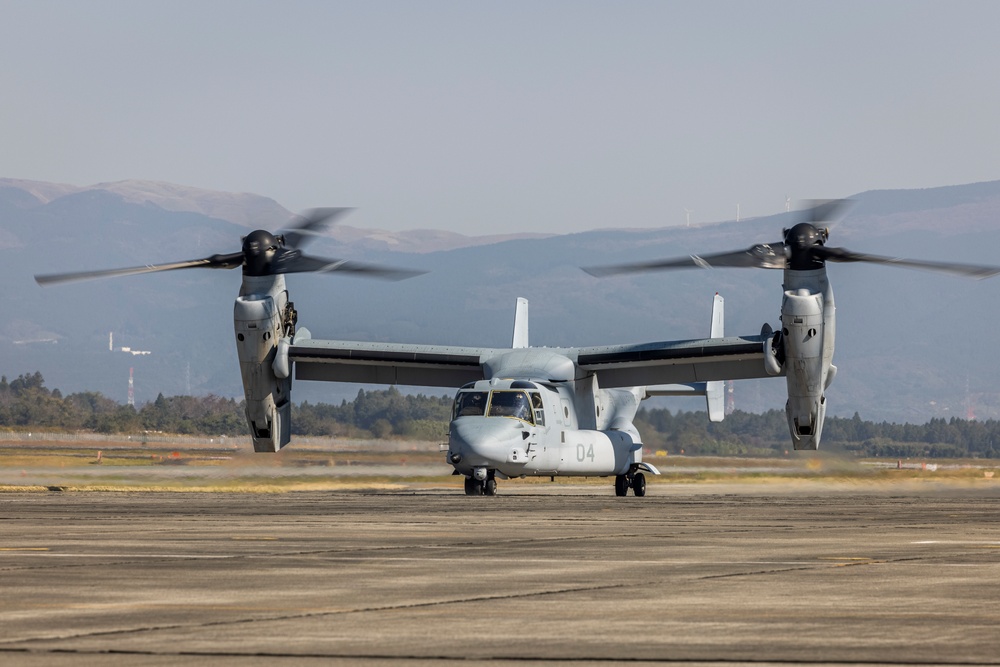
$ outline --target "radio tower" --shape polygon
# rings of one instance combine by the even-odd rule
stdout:
[[[129,379],[128,386],[128,397],[127,404],[134,407],[135,403],[134,398],[134,383],[133,374],[134,368],[130,367]]]

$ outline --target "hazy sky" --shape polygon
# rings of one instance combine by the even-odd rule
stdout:
[[[120,179],[148,179],[272,197],[291,210],[320,206],[358,206],[349,224],[390,229],[439,228],[475,234],[515,231],[571,232],[602,227],[650,227],[693,222],[733,219],[783,211],[786,199],[839,197],[870,189],[928,187],[1000,179],[1000,1],[734,1],[660,2],[530,0],[253,2],[246,0],[88,1],[0,0],[0,176],[86,185]]]

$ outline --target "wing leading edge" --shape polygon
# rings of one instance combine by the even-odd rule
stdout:
[[[301,380],[309,380],[398,385],[456,387],[484,378],[482,360],[495,351],[490,348],[482,348],[405,344],[389,344],[343,341],[313,340],[305,329],[300,329],[288,350],[288,357],[295,365],[295,378]]]
[[[600,386],[605,388],[703,382],[770,377],[764,366],[764,347],[770,340],[763,336],[745,336],[658,342],[654,343],[578,348],[576,359],[580,373],[596,375]]]
[[[469,382],[490,378],[490,368],[496,368],[501,374],[506,369],[496,361],[508,355],[527,353],[510,349],[343,341],[313,340],[306,329],[301,329],[288,349],[288,360],[294,362],[296,379],[305,380],[420,386],[459,387]],[[576,379],[596,374],[600,386],[605,388],[673,384],[768,377],[764,362],[764,349],[767,339],[761,336],[716,338],[582,348],[530,348],[531,351],[546,352],[538,360],[559,356],[576,363]],[[529,368],[518,368],[522,372],[530,372]]]

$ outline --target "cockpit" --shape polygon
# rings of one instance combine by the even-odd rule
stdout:
[[[545,421],[542,397],[537,386],[532,383],[524,381],[512,381],[492,388],[485,382],[471,383],[458,391],[454,404],[452,419],[469,416],[504,417],[520,420],[535,425],[544,425]]]

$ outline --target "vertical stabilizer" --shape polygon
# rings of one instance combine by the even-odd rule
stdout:
[[[725,413],[724,388],[724,381],[719,380],[706,382],[706,399],[710,422],[719,422],[723,421]],[[724,299],[717,292],[714,297],[710,338],[724,338]]]
[[[639,399],[654,396],[706,396],[707,405],[710,421],[715,422],[723,421],[725,414],[725,381],[713,381],[678,384],[647,386],[642,388],[644,392]],[[723,311],[724,299],[717,293],[714,298],[710,338],[724,338],[724,315]]]
[[[516,349],[529,347],[528,316],[528,299],[519,296],[516,303],[512,342],[512,348]]]
[[[724,299],[717,292],[714,298],[710,338],[720,338],[724,337]]]

